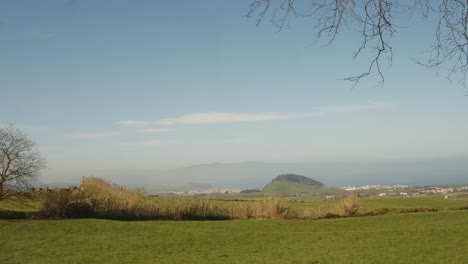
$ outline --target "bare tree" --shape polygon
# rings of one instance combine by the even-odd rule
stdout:
[[[449,79],[454,75],[460,75],[462,83],[465,84],[465,78],[468,71],[468,0],[442,0],[438,1],[428,0],[302,0],[252,0],[249,15],[258,17],[257,26],[270,12],[273,24],[281,30],[287,27],[291,17],[309,17],[313,19],[312,27],[315,31],[317,39],[325,38],[327,45],[335,41],[342,30],[349,30],[361,36],[361,45],[356,48],[354,59],[365,52],[371,54],[371,59],[367,71],[343,79],[358,84],[361,79],[375,72],[379,77],[379,84],[383,85],[385,79],[382,70],[382,63],[392,66],[392,48],[391,41],[399,27],[396,23],[406,16],[417,14],[424,18],[437,18],[434,44],[429,50],[429,56],[426,62],[416,61],[420,65],[438,70],[446,70]]]
[[[45,167],[45,162],[38,150],[35,148],[35,144],[19,129],[12,126],[9,126],[4,128],[0,127],[0,160],[1,164],[0,185],[0,201],[7,199],[24,197],[24,192],[36,178],[40,170]]]

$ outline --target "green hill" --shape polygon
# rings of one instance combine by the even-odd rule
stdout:
[[[331,187],[326,187],[323,183],[301,175],[291,174],[284,174],[278,176],[265,186],[262,190],[262,192],[267,193],[275,193],[292,195],[301,194],[314,194],[328,192],[332,191],[336,191],[337,188]]]

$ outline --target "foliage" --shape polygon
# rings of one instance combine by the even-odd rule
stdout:
[[[403,213],[408,213],[425,212],[436,212],[439,210],[435,208],[412,208],[410,209],[404,209],[400,211]]]
[[[78,190],[68,191],[70,190],[56,190],[58,191],[50,192],[46,193],[43,199],[41,207],[39,211],[39,217],[48,218],[76,218],[91,217],[95,215],[94,213],[95,211],[92,204],[91,199],[85,193]]]
[[[260,192],[260,189],[245,189],[240,191],[241,194],[250,193],[255,193]]]

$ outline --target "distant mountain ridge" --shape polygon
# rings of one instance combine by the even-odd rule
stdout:
[[[468,156],[446,158],[437,158],[421,160],[397,160],[358,162],[298,163],[264,162],[249,162],[215,163],[203,164],[180,168],[166,169],[141,169],[129,168],[107,169],[78,168],[68,169],[49,169],[42,172],[38,182],[43,186],[65,186],[79,184],[82,175],[93,175],[127,187],[149,189],[184,185],[189,182],[205,183],[217,188],[234,188],[238,189],[255,188],[261,188],[271,181],[274,176],[292,172],[303,175],[313,175],[313,179],[320,181],[329,186],[363,185],[376,184],[396,184],[419,185],[444,184],[468,184]]]

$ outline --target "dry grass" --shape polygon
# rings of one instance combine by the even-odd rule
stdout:
[[[354,216],[357,212],[358,201],[356,196],[346,197],[337,208],[323,209],[325,208],[295,207],[289,206],[286,200],[279,198],[266,198],[261,200],[239,201],[226,201],[192,198],[148,198],[139,190],[128,189],[95,177],[84,177],[77,190],[69,191],[64,190],[48,193],[43,201],[39,216],[49,218],[85,218],[90,217],[111,219],[134,220],[149,220],[153,219],[176,220],[208,220],[241,219],[314,219],[333,217]]]
[[[231,219],[274,219],[285,218],[287,213],[290,209],[285,200],[278,198],[267,198],[262,200],[246,201],[241,201],[232,203],[232,205],[227,207],[228,211],[228,214]]]
[[[358,211],[358,198],[356,194],[352,195],[344,198],[339,205],[338,210],[338,215],[347,217],[356,215]]]

